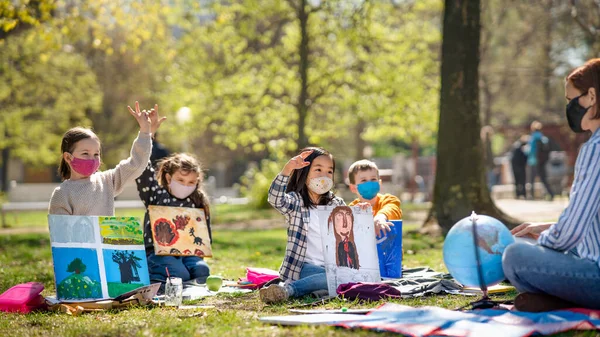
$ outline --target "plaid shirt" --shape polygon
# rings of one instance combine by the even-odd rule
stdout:
[[[300,279],[300,273],[305,259],[307,246],[307,232],[310,219],[309,208],[304,206],[301,196],[295,192],[285,193],[289,177],[278,174],[270,186],[268,197],[268,202],[276,209],[286,217],[288,228],[288,236],[285,256],[279,271],[281,278],[285,281],[291,280],[294,281]],[[346,204],[340,197],[334,197],[329,204],[335,206]]]

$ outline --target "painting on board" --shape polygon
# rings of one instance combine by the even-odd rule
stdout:
[[[210,239],[205,214],[203,209],[195,208],[156,206],[148,206],[155,251],[155,255],[188,256],[212,257]]]
[[[337,287],[341,284],[352,282],[381,282],[378,258],[372,210],[362,210],[358,207],[340,206],[318,206],[317,209],[320,225],[329,294],[335,297]]]
[[[129,217],[108,217],[57,215],[49,215],[48,220],[55,276],[55,283],[58,300],[82,301],[112,298],[140,287],[150,285],[147,263],[143,241],[143,236],[140,219]]]
[[[100,272],[97,253],[96,249],[84,248],[62,248],[52,247],[52,253],[54,264],[55,280],[57,294],[57,298],[62,299],[98,299],[103,297],[101,285]]]
[[[146,285],[150,283],[148,270],[148,266],[145,262],[145,250],[140,250],[103,249],[104,261],[108,291],[110,297],[114,297]]]
[[[102,237],[102,242],[106,244],[121,245],[143,245],[143,229],[138,219],[134,217],[99,217],[100,233]]]

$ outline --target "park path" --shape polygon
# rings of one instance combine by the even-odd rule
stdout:
[[[539,201],[504,199],[496,200],[496,205],[507,214],[521,221],[556,221],[561,213],[568,204],[568,199],[562,199],[551,201]],[[262,229],[281,228],[285,226],[283,219],[268,219],[264,220],[249,220],[231,224],[225,224],[215,225],[214,229],[242,230],[245,229]],[[0,235],[7,235],[33,233],[48,233],[48,226],[40,227],[28,227],[6,228],[0,228]],[[405,221],[418,222],[423,221],[428,211],[415,211],[405,215]]]

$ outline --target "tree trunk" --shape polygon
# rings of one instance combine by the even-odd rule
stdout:
[[[445,0],[441,71],[441,88],[440,111],[437,152],[437,167],[433,201],[430,217],[436,219],[444,234],[458,221],[470,215],[472,211],[494,217],[510,226],[516,225],[517,221],[505,215],[495,206],[487,187],[484,171],[482,146],[480,136],[481,127],[479,109],[478,74],[480,34],[480,0]]]
[[[8,192],[9,188],[8,173],[10,154],[10,149],[7,145],[7,147],[3,148],[1,152],[1,159],[2,163],[1,174],[1,182],[0,180],[1,187],[1,191],[4,192]],[[8,140],[10,136],[8,132],[8,128],[5,131],[5,139],[7,139]]]
[[[308,23],[309,13],[306,7],[306,0],[301,0],[297,12],[301,32],[299,46],[299,74],[301,82],[299,96],[297,105],[298,117],[298,138],[297,143],[298,149],[308,146],[308,139],[305,133],[305,127],[309,104],[308,99],[308,84],[309,54],[309,46]]]

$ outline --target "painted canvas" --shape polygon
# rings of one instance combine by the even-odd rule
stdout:
[[[55,268],[55,275],[57,298],[63,299],[102,298],[102,293],[101,280],[97,253],[96,249],[88,248],[61,248],[53,247],[52,252]]]
[[[99,217],[100,233],[102,237],[102,242],[107,244],[124,245],[143,245],[143,231],[138,219],[134,217]]]
[[[58,300],[81,301],[112,298],[137,288],[150,284],[147,262],[145,253],[141,223],[138,218],[124,217],[112,217],[49,215],[48,219],[54,267],[57,296]]]
[[[145,250],[140,250],[104,249],[103,251],[106,275],[106,279],[108,291],[110,297],[115,297],[148,284],[150,283],[147,265],[142,265],[142,262],[145,262]]]
[[[381,282],[372,210],[362,210],[358,207],[340,206],[318,206],[317,209],[321,232],[325,265],[330,296],[335,296],[337,287],[341,284],[352,282]]]
[[[204,209],[198,208],[172,207],[162,206],[148,206],[155,251],[155,255],[187,256],[212,257],[210,241]]]

